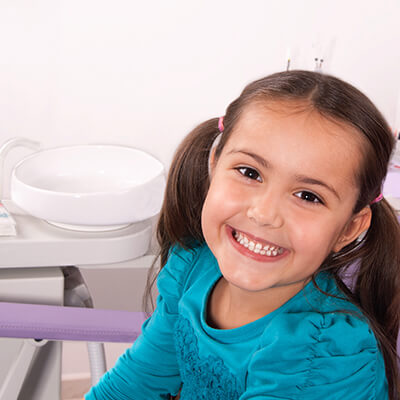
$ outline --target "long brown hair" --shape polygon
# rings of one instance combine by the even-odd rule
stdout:
[[[385,199],[377,203],[371,203],[381,192],[382,184],[387,172],[388,164],[395,142],[388,125],[382,115],[368,98],[353,86],[333,76],[307,71],[287,71],[270,75],[247,85],[239,97],[227,107],[224,122],[224,132],[215,152],[216,160],[221,153],[244,109],[252,102],[277,100],[300,101],[327,118],[347,124],[359,131],[364,143],[362,166],[356,176],[359,187],[359,196],[353,210],[354,215],[370,204],[372,215],[371,226],[361,241],[354,241],[337,253],[330,254],[312,278],[315,284],[315,276],[322,270],[331,271],[341,289],[366,315],[376,336],[384,358],[390,399],[395,399],[400,392],[396,346],[399,328],[400,292],[400,226],[393,210]],[[196,127],[183,141],[175,153],[169,172],[165,196],[157,227],[157,237],[160,247],[160,260],[161,268],[165,265],[171,246],[178,244],[187,249],[193,248],[194,244],[204,242],[201,226],[201,211],[209,187],[208,160],[211,146],[218,133],[218,118],[213,118]],[[349,290],[341,278],[341,274],[356,261],[359,266],[353,290]],[[157,277],[150,273],[144,298],[150,299],[151,287]]]

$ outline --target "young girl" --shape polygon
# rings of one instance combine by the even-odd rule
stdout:
[[[368,99],[354,87],[334,77],[307,71],[290,71],[275,74],[251,83],[227,109],[224,118],[209,120],[194,129],[179,147],[171,166],[165,198],[157,229],[162,267],[157,279],[159,295],[154,313],[143,325],[142,334],[117,363],[86,396],[86,400],[168,399],[180,393],[180,399],[269,400],[286,399],[395,399],[399,392],[396,340],[399,328],[399,308],[400,228],[394,212],[380,193],[395,140],[384,118]],[[354,277],[350,291],[341,278],[351,264]]]

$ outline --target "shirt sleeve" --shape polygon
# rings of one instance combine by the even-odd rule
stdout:
[[[169,399],[169,395],[176,395],[180,388],[181,382],[175,350],[173,331],[178,312],[178,303],[183,292],[185,281],[194,259],[195,251],[187,251],[179,247],[174,247],[171,251],[168,261],[161,271],[157,279],[157,283],[159,294],[155,311],[150,318],[145,321],[142,327],[142,333],[129,349],[118,359],[116,365],[104,375],[96,386],[92,387],[89,393],[85,395],[85,400],[130,400]]]
[[[282,314],[277,316],[266,333],[259,351],[255,353],[249,365],[245,392],[239,400],[296,400],[300,399],[315,400],[323,399],[328,400],[344,399],[361,400],[388,400],[384,363],[374,335],[366,322],[358,317],[347,313],[331,313],[323,314],[308,312],[295,314]]]

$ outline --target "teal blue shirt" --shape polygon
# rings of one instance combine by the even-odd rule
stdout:
[[[312,282],[278,309],[260,319],[238,328],[222,330],[212,328],[207,323],[207,301],[214,286],[221,276],[217,261],[207,246],[203,244],[190,252],[176,246],[171,252],[169,259],[158,278],[159,295],[155,312],[143,325],[142,334],[119,359],[116,364],[86,396],[85,400],[131,400],[169,399],[169,394],[176,395],[181,388],[181,400],[223,400],[321,400],[388,400],[384,362],[373,333],[358,309],[351,302],[328,296],[317,290]],[[320,289],[330,294],[343,297],[334,280],[328,273],[320,273],[316,279]],[[350,311],[344,313],[337,310]]]

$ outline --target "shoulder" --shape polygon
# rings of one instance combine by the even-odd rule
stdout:
[[[264,334],[262,339],[267,345],[270,337],[276,334],[280,336],[284,335],[297,341],[299,345],[303,344],[307,346],[313,345],[315,351],[321,350],[324,345],[330,346],[330,351],[336,351],[341,354],[357,352],[364,348],[378,349],[378,345],[368,320],[357,306],[352,303],[338,288],[334,280],[328,274],[320,274],[316,286],[311,282],[300,292],[296,295],[292,302],[275,315]]]
[[[196,244],[195,246],[186,249],[179,245],[173,246],[170,250],[167,262],[160,272],[157,279],[157,284],[159,292],[164,294],[181,295],[187,285],[189,280],[195,279],[195,275],[201,271],[201,268],[196,268],[197,265],[204,264],[210,266],[209,260],[213,257],[211,252],[206,244]]]
[[[361,396],[353,395],[353,399],[375,399],[375,393],[381,395],[386,389],[385,367],[375,337],[366,320],[351,313],[333,312],[323,313],[311,312],[285,313],[276,316],[264,333],[260,345],[260,349],[255,353],[249,366],[248,377],[249,388],[263,387],[255,390],[272,391],[287,396],[295,396],[308,395],[310,399],[325,398],[333,398],[331,391],[335,391],[338,398],[347,398],[356,389]]]
[[[368,349],[373,351],[377,351],[377,342],[373,333],[365,317],[353,311],[335,312],[322,313],[318,312],[308,311],[309,312],[287,313],[283,313],[275,317],[271,323],[263,338],[266,345],[269,345],[269,338],[279,333],[280,338],[285,337],[289,340],[296,341],[298,345],[308,346],[309,351],[324,353],[324,347],[329,348],[329,353],[333,355],[338,353],[342,355],[356,353]]]

